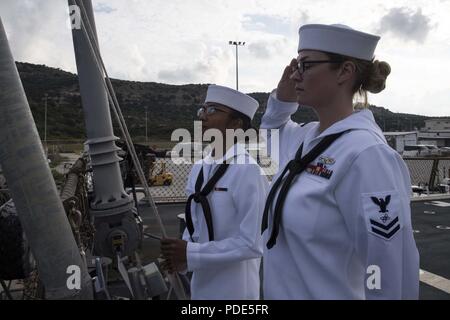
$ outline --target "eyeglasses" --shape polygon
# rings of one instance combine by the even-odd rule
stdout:
[[[206,113],[208,115],[215,114],[213,113],[219,112],[228,113],[227,111],[219,109],[216,107],[212,105],[204,105],[200,107],[197,112],[197,116],[199,117],[204,113]]]
[[[334,60],[308,60],[306,61],[299,61],[297,65],[297,71],[301,74],[302,74],[307,70],[310,68],[309,64],[331,63],[342,63],[342,61]]]

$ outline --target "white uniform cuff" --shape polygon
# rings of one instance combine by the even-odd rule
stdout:
[[[267,104],[267,108],[262,119],[261,128],[268,129],[279,128],[283,125],[290,120],[290,116],[297,111],[298,107],[298,102],[284,102],[278,99],[276,93],[276,88],[271,93],[268,100]]]
[[[187,259],[187,270],[190,271],[194,271],[194,270],[199,268],[200,264],[200,253],[199,255],[200,244],[198,243],[192,242],[188,242],[187,245],[186,253]]]
[[[289,111],[291,115],[292,114],[296,112],[299,106],[297,102],[285,102],[278,99],[277,94],[277,89],[273,89],[271,93],[270,92],[269,100],[273,100],[270,102],[272,102],[271,106],[275,107],[282,110],[284,112]]]

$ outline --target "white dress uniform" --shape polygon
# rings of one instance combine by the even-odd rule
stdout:
[[[419,284],[419,257],[412,231],[410,206],[411,184],[408,169],[399,154],[388,145],[370,110],[356,111],[350,116],[334,124],[323,132],[319,133],[319,123],[315,122],[302,126],[292,121],[290,117],[298,108],[298,103],[285,103],[277,100],[275,90],[269,98],[267,109],[263,117],[261,127],[267,129],[280,128],[280,171],[292,160],[299,146],[304,143],[302,157],[309,152],[323,137],[348,130],[310,164],[308,168],[293,180],[285,201],[279,233],[274,246],[269,250],[265,247],[271,231],[271,213],[269,217],[269,228],[264,233],[264,299],[417,299]]]
[[[224,176],[220,178],[212,192],[207,197],[211,209],[214,231],[214,241],[209,241],[207,226],[200,203],[192,201],[191,205],[192,219],[195,230],[192,236],[193,243],[187,228],[183,235],[183,239],[187,241],[187,263],[188,271],[193,271],[191,283],[191,299],[260,299],[260,261],[262,254],[262,240],[260,232],[261,219],[268,185],[267,178],[260,173],[260,168],[254,159],[250,156],[242,145],[238,144],[228,150],[223,159],[214,164],[210,157],[194,165],[189,176],[186,191],[188,195],[195,193],[195,185],[199,172],[203,167],[205,185],[223,160],[234,158],[238,162],[229,166]]]

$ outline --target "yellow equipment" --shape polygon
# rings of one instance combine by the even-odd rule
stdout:
[[[173,181],[173,177],[172,173],[168,172],[166,172],[166,164],[164,163],[160,163],[161,167],[160,171],[155,175],[153,175],[154,169],[155,169],[155,165],[153,162],[149,170],[150,176],[148,181],[150,186],[167,186],[171,185]]]

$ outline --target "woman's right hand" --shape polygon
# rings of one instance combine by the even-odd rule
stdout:
[[[284,102],[297,102],[297,97],[295,89],[295,82],[291,76],[296,70],[297,66],[297,59],[292,59],[291,63],[285,68],[282,76],[278,84],[277,89],[277,99]]]

